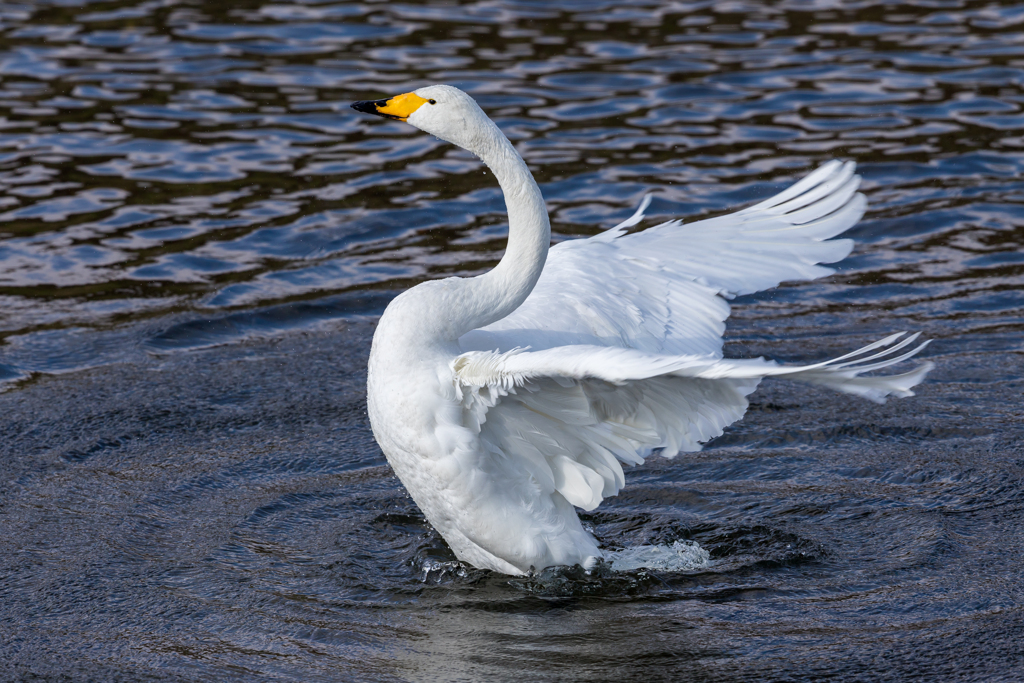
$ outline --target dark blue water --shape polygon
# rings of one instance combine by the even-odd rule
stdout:
[[[563,2],[377,3],[123,1],[0,3],[0,680],[230,680],[349,681],[1020,680],[1024,671],[1024,430],[1021,426],[1024,358],[1024,9],[990,2]],[[365,421],[364,369],[375,318],[397,292],[425,279],[482,272],[499,259],[506,229],[502,197],[478,160],[398,122],[358,115],[347,104],[440,82],[467,89],[513,140],[542,185],[557,241],[593,234],[629,215],[645,192],[655,192],[649,219],[709,217],[768,195],[830,158],[857,160],[871,208],[850,233],[859,246],[832,277],[740,299],[729,324],[728,355],[821,360],[896,330],[922,330],[937,368],[915,397],[879,406],[785,382],[766,385],[753,396],[750,414],[699,455],[650,462],[628,473],[625,491],[585,518],[608,549],[694,540],[711,553],[711,567],[687,572],[557,570],[517,580],[460,566],[390,473]]]

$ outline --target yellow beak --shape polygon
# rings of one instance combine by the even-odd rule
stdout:
[[[387,118],[404,121],[421,106],[429,101],[410,92],[388,99],[373,101],[361,101],[351,104],[352,108],[361,112],[373,114]]]

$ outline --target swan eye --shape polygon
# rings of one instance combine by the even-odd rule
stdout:
[[[432,99],[430,99],[428,100],[429,104],[434,105],[436,104],[436,100]]]

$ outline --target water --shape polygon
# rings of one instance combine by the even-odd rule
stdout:
[[[1024,13],[1018,5],[934,0],[920,3],[492,2],[452,4],[151,0],[84,2],[0,3],[0,599],[0,679],[393,681],[518,680],[1014,680],[1024,668],[1022,389],[1024,277]],[[480,162],[405,125],[356,114],[347,105],[437,81],[471,91],[523,153],[548,199],[556,241],[590,235],[628,216],[646,191],[655,191],[649,219],[700,218],[765,197],[829,158],[856,159],[872,208],[849,234],[859,245],[831,279],[782,287],[738,302],[727,334],[729,355],[821,360],[901,328],[925,332],[937,368],[915,398],[880,406],[786,383],[764,385],[746,417],[698,456],[652,461],[628,473],[627,489],[584,518],[611,552],[648,553],[650,569],[557,570],[515,580],[459,565],[392,476],[369,432],[364,410],[364,365],[375,318],[395,293],[423,279],[482,272],[500,258],[505,228],[501,195]]]

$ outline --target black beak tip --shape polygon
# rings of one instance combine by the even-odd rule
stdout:
[[[378,106],[384,106],[386,100],[381,100],[377,101],[360,101],[350,104],[352,108],[357,111],[370,114],[379,115]]]

